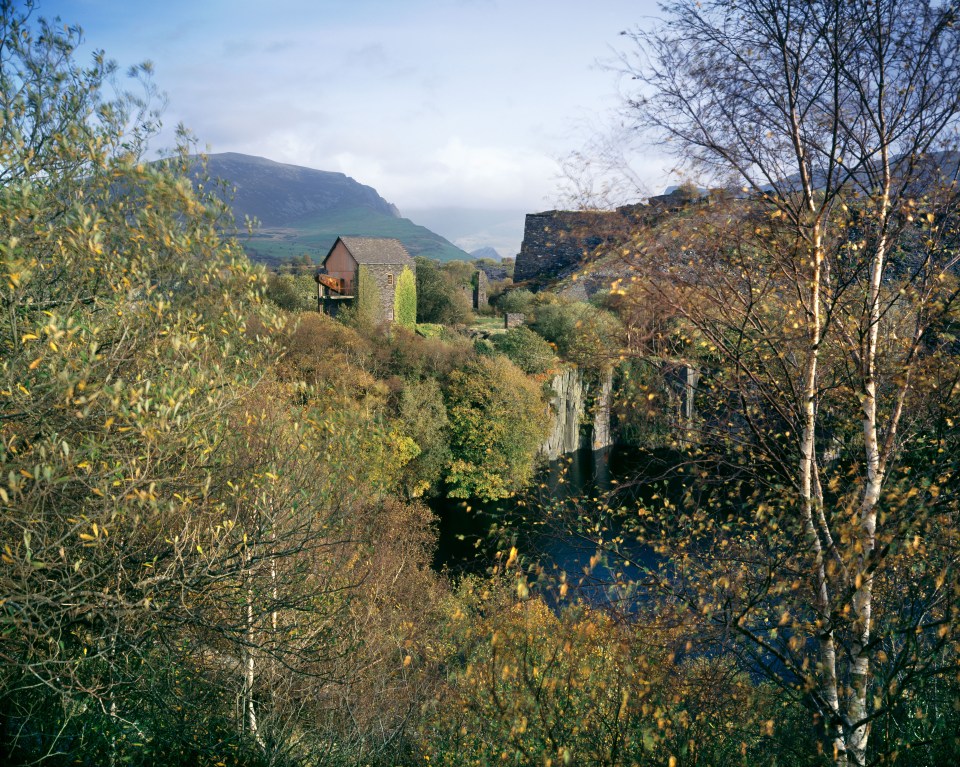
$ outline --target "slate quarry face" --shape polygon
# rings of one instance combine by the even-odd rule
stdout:
[[[612,244],[623,239],[631,230],[651,217],[680,209],[695,201],[681,188],[666,195],[650,198],[648,205],[640,203],[622,206],[613,211],[548,211],[526,215],[524,238],[516,260],[514,282],[533,281],[542,283],[571,274],[602,246]]]
[[[528,214],[525,220],[524,239],[516,261],[514,280],[519,281],[560,276],[581,264],[592,251],[605,240],[601,233],[606,219],[616,215],[606,212],[547,211],[542,213]]]

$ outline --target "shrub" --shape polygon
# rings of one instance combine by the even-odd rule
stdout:
[[[417,323],[415,330],[418,335],[428,339],[435,338],[439,338],[443,330],[443,326],[435,323]]]
[[[452,339],[448,339],[439,334],[433,337],[425,338],[402,327],[394,327],[389,341],[376,345],[376,359],[382,373],[398,376],[405,379],[418,379],[428,377],[444,377],[454,370],[462,368],[474,357],[468,340],[461,336],[455,334]]]
[[[311,274],[271,274],[268,279],[266,293],[266,297],[279,307],[288,311],[303,311],[315,309],[317,304],[316,293],[316,284]]]
[[[429,378],[422,381],[406,380],[400,392],[398,407],[398,421],[403,434],[413,439],[421,452],[404,467],[404,482],[407,495],[418,498],[436,488],[450,463],[451,457],[449,442],[449,423],[440,387],[435,379]]]
[[[602,368],[618,357],[622,346],[623,327],[617,318],[609,312],[587,303],[564,300],[548,293],[538,297],[535,306],[535,319],[531,326],[537,333],[555,345],[559,356],[582,367],[594,369]]]
[[[522,289],[512,290],[504,293],[499,296],[496,303],[497,309],[502,313],[522,313],[526,314],[530,313],[535,296],[531,291],[521,288]]]
[[[527,374],[542,374],[551,368],[556,358],[552,347],[542,337],[525,327],[517,327],[492,337],[492,342],[497,351],[504,354]]]
[[[354,307],[353,320],[358,327],[365,328],[370,328],[379,324],[382,315],[379,289],[375,278],[367,267],[362,264],[358,266],[356,280],[356,297]]]
[[[436,262],[419,256],[416,260],[417,321],[423,323],[435,323],[449,325],[465,324],[471,316],[471,302],[455,282],[455,270],[442,269]]]
[[[450,375],[446,395],[448,414],[451,425],[451,445],[453,459],[447,479],[451,486],[450,497],[477,497],[487,500],[502,498],[524,485],[532,475],[538,450],[547,430],[549,419],[539,386],[525,375],[505,357],[481,357],[464,369],[455,371]]]

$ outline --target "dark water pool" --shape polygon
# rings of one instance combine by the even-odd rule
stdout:
[[[455,574],[488,572],[502,564],[510,548],[515,546],[527,571],[555,588],[563,580],[572,591],[593,603],[629,597],[626,591],[616,585],[641,581],[644,569],[658,565],[654,551],[625,534],[623,520],[644,499],[669,487],[664,478],[676,461],[675,456],[615,448],[602,451],[578,451],[544,467],[526,491],[508,499],[490,503],[439,498],[430,503],[439,520],[439,542],[433,566]]]

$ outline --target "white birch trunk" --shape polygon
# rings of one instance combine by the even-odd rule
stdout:
[[[802,398],[803,430],[801,437],[800,483],[802,523],[807,543],[814,557],[814,573],[817,611],[821,620],[829,624],[830,617],[829,592],[823,547],[815,520],[815,514],[822,514],[822,492],[816,477],[817,376],[822,330],[820,295],[823,264],[822,234],[818,223],[814,229],[812,270],[808,311],[809,333],[809,346],[803,380]],[[844,765],[846,758],[846,743],[840,717],[840,704],[836,668],[836,648],[832,626],[826,625],[819,637],[820,662],[819,679],[819,696],[827,708],[826,715],[830,720],[826,724],[837,765]]]
[[[243,715],[244,725],[260,746],[265,747],[259,728],[254,697],[256,668],[255,663],[254,650],[256,637],[255,626],[253,576],[252,569],[249,565],[251,555],[247,552],[247,565],[246,622],[243,654]]]
[[[869,569],[876,542],[877,506],[884,477],[878,433],[876,365],[880,318],[880,293],[887,246],[885,235],[881,235],[871,262],[866,335],[862,366],[863,384],[862,396],[864,453],[866,468],[866,482],[860,508],[860,553],[853,602],[855,635],[850,657],[851,690],[848,705],[848,718],[852,729],[849,736],[852,763],[858,766],[866,763],[866,755],[870,727],[864,722],[868,714],[867,700],[870,670],[870,658],[867,650],[871,638],[872,614],[873,577]],[[888,159],[884,151],[885,177],[881,204],[881,221],[885,221],[889,207],[889,181]]]
[[[255,637],[254,627],[253,590],[249,587],[247,602],[247,620],[246,641],[244,652],[244,687],[243,702],[245,725],[260,747],[264,745],[259,729],[254,698],[255,680],[255,660],[253,650],[253,644]]]

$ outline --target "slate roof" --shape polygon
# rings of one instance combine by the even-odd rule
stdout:
[[[342,236],[338,238],[346,247],[358,264],[387,264],[408,265],[413,260],[403,245],[397,239],[346,236]]]

